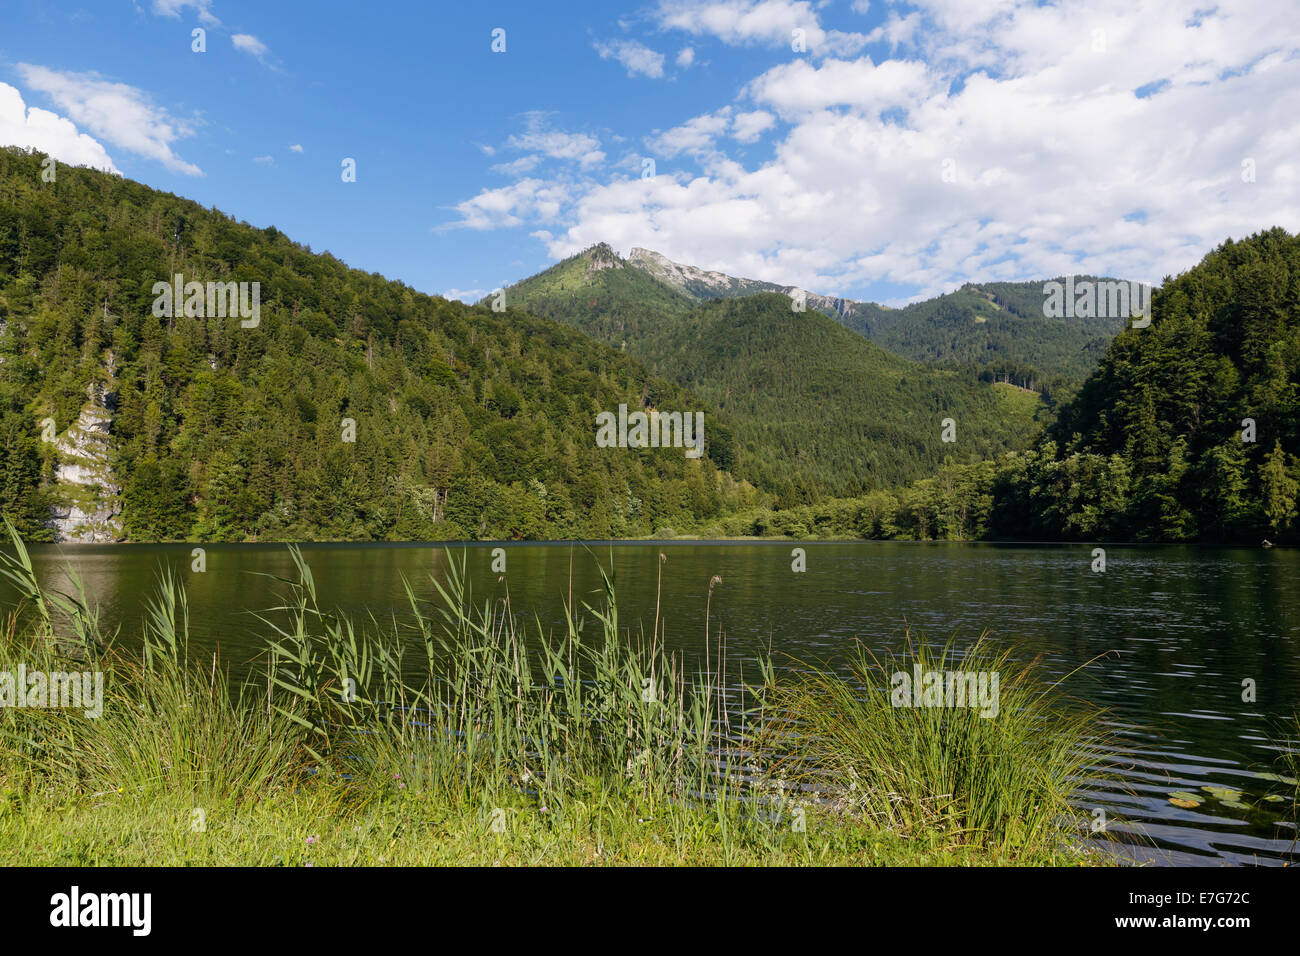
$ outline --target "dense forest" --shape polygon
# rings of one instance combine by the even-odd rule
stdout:
[[[993,538],[1294,543],[1300,535],[1297,519],[1300,475],[1300,238],[1276,228],[1239,242],[1227,241],[1186,274],[1166,281],[1153,297],[1151,327],[1126,329],[1113,341],[1098,367],[1031,450],[972,464],[946,462],[933,475],[896,490],[773,513],[767,508],[728,523],[734,533],[923,538]]]
[[[1120,317],[1045,317],[1043,281],[1038,282],[967,284],[954,292],[897,309],[889,309],[869,303],[855,303],[843,311],[841,321],[891,352],[919,361],[981,368],[990,380],[1004,381],[1057,396],[1086,377],[1096,366],[1111,339],[1128,321]]]
[[[1022,389],[992,385],[968,368],[933,368],[892,355],[814,309],[793,312],[789,297],[771,292],[697,303],[616,256],[608,247],[600,244],[504,291],[507,301],[569,323],[592,336],[625,349],[660,374],[699,395],[726,414],[736,433],[735,471],[759,486],[775,490],[779,506],[811,504],[826,496],[849,496],[889,488],[933,473],[946,458],[968,463],[1027,446],[1041,426],[1039,396]],[[953,421],[952,442],[943,441],[943,420]]]
[[[67,481],[69,436],[93,435],[100,417],[108,423],[105,460],[77,466],[102,469],[92,506],[130,540],[525,538],[634,536],[685,530],[762,501],[760,492],[717,466],[734,458],[723,416],[697,396],[651,374],[632,358],[556,323],[514,309],[499,313],[431,297],[292,242],[274,228],[257,229],[189,201],[98,171],[58,166],[56,182],[44,182],[40,154],[0,149],[0,509],[35,539],[52,535],[47,516],[87,493],[85,485]],[[690,460],[678,449],[608,449],[595,446],[595,415],[622,404],[705,411],[706,459]],[[188,280],[260,282],[261,314],[257,328],[245,328],[239,317],[155,316],[153,285],[180,273]]]

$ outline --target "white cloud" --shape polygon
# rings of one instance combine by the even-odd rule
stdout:
[[[614,59],[626,68],[629,76],[643,75],[652,78],[661,78],[664,74],[665,56],[636,41],[616,41],[610,43],[598,42],[593,45],[602,59]]]
[[[155,14],[179,18],[186,9],[193,8],[200,22],[210,26],[219,26],[221,21],[212,14],[210,0],[153,0],[152,9]]]
[[[65,164],[79,166],[88,166],[114,173],[119,173],[102,145],[89,135],[78,132],[74,123],[54,113],[33,107],[28,110],[18,89],[0,82],[0,145],[25,147],[38,150]]]
[[[686,46],[679,51],[676,57],[676,64],[682,68],[689,68],[693,63],[695,59],[695,52],[692,47]]]
[[[270,155],[264,155],[262,156],[254,157],[252,161],[257,164],[262,165],[274,165],[274,158]]]
[[[300,154],[304,152],[304,147],[300,144],[294,144],[289,147],[290,151]]]
[[[440,294],[442,297],[451,301],[458,301],[468,304],[473,304],[478,302],[494,290],[486,289],[472,289],[464,290],[452,288]]]
[[[565,185],[549,183],[530,177],[506,187],[481,191],[477,196],[456,205],[455,209],[461,216],[461,220],[441,228],[465,228],[481,230],[523,225],[526,221],[544,222],[554,220],[562,208],[571,201],[571,195]]]
[[[270,52],[268,47],[253,34],[233,34],[231,38],[234,48],[255,57],[260,61],[264,60]]]
[[[613,166],[600,181],[530,181],[529,195],[552,187],[543,234],[526,195],[492,195],[509,213],[475,221],[527,225],[557,259],[598,241],[653,248],[684,262],[830,293],[855,294],[877,282],[910,285],[918,296],[949,290],[967,280],[1023,279],[1085,271],[1154,282],[1186,269],[1221,241],[1277,225],[1300,232],[1300,46],[1290,13],[1267,0],[1247,0],[1194,17],[1201,1],[1089,0],[1051,7],[1015,0],[921,0],[885,23],[876,39],[899,48],[888,57],[793,59],[754,77],[737,97],[653,137],[656,147],[694,155],[702,168],[695,176],[665,172],[648,181]],[[812,13],[807,4],[733,2],[675,7],[676,27],[738,43],[783,40],[790,10]],[[770,158],[746,166],[718,150],[723,136],[750,138],[772,113],[785,121]],[[1242,182],[1241,163],[1255,162],[1256,182]],[[1155,95],[1140,97],[1133,91],[1166,81]],[[1101,51],[1093,49],[1094,30],[1104,31]]]
[[[735,114],[732,126],[732,136],[738,141],[744,143],[755,142],[765,131],[773,126],[775,122],[775,118],[771,113],[760,110]]]
[[[571,133],[546,128],[546,115],[537,111],[525,115],[527,132],[510,136],[506,144],[510,147],[519,150],[539,152],[553,159],[578,162],[582,166],[590,166],[604,161],[606,154],[599,149],[600,143],[597,138],[585,133]]]
[[[496,164],[491,167],[491,171],[510,176],[522,175],[531,171],[542,162],[541,157],[535,154],[531,154],[507,163]]]
[[[647,146],[655,156],[670,159],[683,152],[698,154],[712,150],[715,139],[725,131],[730,123],[731,108],[725,107],[716,113],[698,116],[675,128],[653,134],[647,141]]]
[[[856,112],[872,112],[924,103],[938,87],[947,85],[925,63],[915,60],[887,60],[877,66],[866,56],[855,61],[827,60],[816,66],[805,60],[797,60],[776,67],[758,77],[746,90],[755,101],[774,107],[784,115],[836,107],[850,107]]]
[[[710,0],[702,3],[695,0],[660,0],[654,15],[661,28],[681,30],[696,35],[711,36],[729,45],[759,45],[783,47],[792,51],[795,31],[800,31],[808,53],[849,55],[860,50],[868,38],[862,34],[823,29],[812,4],[804,0]]]
[[[146,93],[126,84],[109,81],[94,73],[60,72],[21,62],[17,68],[27,85],[46,94],[75,122],[95,135],[127,151],[160,162],[170,171],[195,176],[203,174],[199,167],[182,159],[173,152],[172,145],[176,140],[194,135],[194,123],[172,117],[164,108],[153,105]]]

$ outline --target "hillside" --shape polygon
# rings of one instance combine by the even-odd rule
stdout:
[[[717,411],[623,354],[556,323],[514,310],[501,313],[430,297],[292,242],[275,228],[257,229],[192,202],[101,172],[60,166],[55,183],[42,182],[40,154],[0,149],[0,506],[31,536],[96,540],[348,538],[529,538],[634,536],[669,527],[684,531],[759,499],[759,492],[719,470],[714,460],[733,456]],[[650,402],[664,409],[706,411],[706,459],[689,460],[680,448],[633,450],[596,447],[595,415],[624,403],[637,410]],[[158,317],[156,286],[178,274],[196,282],[260,283],[260,317],[214,317],[202,299]]]
[[[780,489],[783,504],[814,500],[821,495],[854,495],[930,474],[946,458],[964,461],[1026,446],[1036,429],[1037,397],[980,383],[970,373],[931,368],[894,356],[813,309],[796,314],[787,296],[769,293],[695,304],[683,293],[617,257],[607,246],[598,245],[506,290],[507,301],[569,323],[589,334],[624,348],[661,375],[696,393],[728,416],[737,440],[736,472],[763,487]],[[942,419],[952,417],[958,425],[955,444],[941,441]]]
[[[1295,535],[1300,462],[1300,238],[1277,227],[1239,242],[1227,241],[1190,271],[1164,283],[1153,298],[1151,327],[1124,330],[1109,347],[1100,365],[1049,432],[1037,470],[1056,474],[1053,498],[1069,502],[1070,511],[1093,510],[1101,533],[1161,540],[1257,540]],[[1045,529],[1052,531],[1058,508],[1043,512]]]
[[[1043,315],[1043,281],[969,284],[954,292],[896,309],[870,303],[807,292],[807,304],[896,354],[917,361],[955,366],[975,366],[991,380],[1005,380],[1037,391],[1083,380],[1095,367],[1109,341],[1126,324],[1119,318],[1048,318]],[[651,250],[633,248],[626,261],[679,294],[697,302],[769,292],[788,294],[794,287],[736,277],[675,262]]]

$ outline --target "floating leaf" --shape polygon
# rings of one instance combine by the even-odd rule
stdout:
[[[1277,782],[1292,786],[1300,786],[1300,782],[1293,778],[1269,772],[1259,772],[1254,775],[1259,779]]]
[[[1197,807],[1203,803],[1203,799],[1196,794],[1183,791],[1179,791],[1170,795],[1169,802],[1179,807],[1189,809]]]
[[[1217,799],[1227,803],[1239,801],[1242,794],[1242,791],[1221,786],[1207,785],[1200,788],[1209,793]]]

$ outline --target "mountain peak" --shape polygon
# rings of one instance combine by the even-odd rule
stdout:
[[[626,263],[618,255],[608,243],[601,242],[589,248],[585,254],[588,260],[587,274],[589,278],[593,273],[604,269],[624,267]]]

